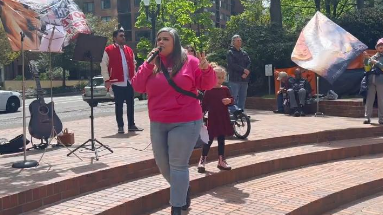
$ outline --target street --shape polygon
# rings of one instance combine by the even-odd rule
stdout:
[[[54,97],[53,99],[55,106],[55,110],[58,116],[62,122],[66,122],[81,119],[88,118],[90,115],[90,107],[87,103],[83,101],[82,96],[68,96],[66,97]],[[0,129],[14,128],[22,126],[22,107],[20,107],[18,112],[14,113],[10,113],[0,112]],[[94,114],[95,118],[102,116],[114,115],[114,102],[107,102],[105,103],[101,103],[96,107],[94,109]],[[140,101],[137,99],[135,99],[135,110],[138,111],[146,110],[147,104],[147,100]],[[26,99],[26,121],[28,125],[30,115],[28,107],[31,102],[36,99]],[[50,103],[50,98],[45,98],[46,103]],[[126,112],[126,107],[124,107],[124,112]],[[126,118],[123,119],[126,120]]]

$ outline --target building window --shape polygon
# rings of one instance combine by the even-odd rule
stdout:
[[[92,2],[86,2],[84,3],[84,7],[83,9],[84,13],[93,13],[94,11],[94,3]]]
[[[131,1],[129,0],[118,0],[117,3],[118,13],[130,13],[131,11]]]
[[[231,15],[236,15],[235,10],[235,5],[236,7],[235,3],[236,4],[234,0],[231,1],[230,9]]]
[[[111,17],[109,16],[103,16],[105,17],[101,17],[101,20],[105,22],[109,22],[111,19]]]
[[[111,7],[111,5],[110,0],[101,0],[101,9],[110,9]]]
[[[131,13],[126,13],[128,14],[119,14],[118,17],[118,21],[120,25],[125,29],[123,30],[129,31],[127,30],[132,30],[132,28]]]
[[[128,41],[132,41],[132,31],[125,31],[125,40]]]
[[[134,0],[134,5],[135,7],[139,7],[140,5],[141,0]]]
[[[140,41],[141,38],[145,38],[149,40],[150,40],[151,36],[150,38],[151,34],[150,31],[136,31],[135,34],[135,39],[136,41]]]
[[[220,2],[221,6],[220,4],[221,8],[227,9],[226,8],[226,0],[221,0]]]

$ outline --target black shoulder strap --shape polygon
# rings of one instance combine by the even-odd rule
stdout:
[[[202,94],[198,93],[198,96],[192,92],[190,91],[185,90],[181,88],[171,79],[168,71],[165,67],[163,63],[161,61],[161,69],[168,82],[171,87],[177,91],[177,92],[190,97],[200,100],[202,100],[203,96]]]

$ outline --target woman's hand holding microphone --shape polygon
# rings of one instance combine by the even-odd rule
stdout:
[[[147,59],[146,61],[148,61],[146,62],[152,65],[154,65],[155,61],[155,60],[158,56],[159,52],[160,53],[162,49],[161,47],[157,47],[155,48],[148,54]]]

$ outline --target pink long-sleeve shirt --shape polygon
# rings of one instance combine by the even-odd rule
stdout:
[[[150,120],[154,122],[167,123],[176,123],[194,121],[202,118],[202,110],[198,100],[194,98],[176,92],[169,84],[162,72],[156,74],[152,73],[155,66],[146,62],[139,67],[138,71],[132,80],[132,85],[135,91],[142,93],[147,93],[148,97],[148,107]],[[178,86],[185,90],[193,92],[197,95],[197,89],[202,90],[210,90],[216,85],[216,76],[214,70],[210,67],[206,70],[202,70],[198,68],[199,60],[193,56],[188,56],[188,58],[181,69],[173,79]],[[165,61],[162,57],[162,61],[167,68],[171,69],[171,65]]]

